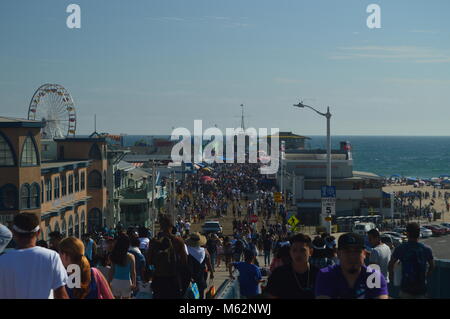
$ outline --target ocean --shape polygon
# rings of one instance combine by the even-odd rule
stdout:
[[[332,149],[338,149],[340,141],[349,141],[352,146],[352,150],[354,170],[370,172],[387,177],[397,174],[406,177],[428,178],[437,177],[441,175],[450,175],[450,137],[400,136],[332,136]],[[315,149],[320,148],[324,149],[326,145],[326,136],[310,136],[311,140],[306,141],[307,148]],[[128,135],[124,137],[124,146],[129,146],[142,139],[151,143],[153,139],[147,136]],[[159,138],[167,138],[168,136],[160,135]]]
[[[332,149],[339,148],[339,141],[349,141],[352,146],[352,151],[354,170],[371,172],[382,176],[389,177],[396,174],[407,177],[430,178],[450,174],[450,137],[410,136],[336,136],[332,138]],[[309,148],[325,148],[326,142],[326,137],[320,136],[313,136],[306,143]]]

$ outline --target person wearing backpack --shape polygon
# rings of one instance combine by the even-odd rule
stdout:
[[[197,285],[200,299],[204,299],[204,292],[207,287],[207,270],[209,269],[211,272],[211,279],[215,278],[214,277],[210,261],[210,257],[207,250],[204,247],[207,241],[205,236],[203,236],[199,233],[192,233],[186,241],[188,252],[188,268],[191,275],[192,281]]]
[[[398,260],[400,261],[402,269],[402,276],[400,290],[400,298],[405,299],[425,299],[427,290],[427,278],[430,278],[434,267],[434,260],[431,248],[418,241],[420,234],[420,226],[416,223],[409,223],[406,228],[408,238],[408,242],[402,244],[395,249],[391,257],[389,264],[389,269],[390,281],[394,283],[394,267]]]
[[[187,265],[187,251],[183,239],[172,234],[174,226],[170,217],[166,215],[160,215],[159,221],[161,232],[158,239],[153,241],[148,252],[148,264],[154,267],[152,284],[153,296],[154,299],[180,299],[184,296],[185,292],[189,285],[191,277]]]
[[[241,260],[242,255],[244,251],[245,246],[243,241],[239,238],[238,237],[234,245],[233,252],[233,260],[236,262],[240,262]]]

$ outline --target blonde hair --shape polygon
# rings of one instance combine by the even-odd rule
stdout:
[[[83,242],[77,238],[73,237],[68,237],[61,241],[59,245],[59,249],[60,253],[64,253],[70,257],[72,263],[76,264],[80,267],[81,271],[81,287],[73,289],[74,293],[73,294],[76,299],[84,299],[89,293],[89,288],[91,280],[91,268],[88,259],[84,256],[85,248]]]

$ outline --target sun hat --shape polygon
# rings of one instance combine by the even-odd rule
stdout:
[[[204,246],[205,245],[207,241],[206,237],[197,232],[193,233],[191,233],[189,237],[186,241],[186,244],[189,246],[193,247],[197,247]]]

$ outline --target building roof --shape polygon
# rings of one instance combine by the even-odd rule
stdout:
[[[44,126],[43,122],[39,121],[25,119],[8,117],[0,117],[0,127],[6,128],[10,127],[14,128],[19,127],[40,128]]]
[[[122,161],[119,162],[117,168],[121,170],[130,170],[134,168],[134,166],[130,163],[122,160]]]
[[[73,136],[69,136],[62,138],[57,138],[53,139],[56,141],[63,142],[106,142],[106,138],[104,137],[93,137],[80,135],[77,135]]]
[[[66,170],[73,170],[80,167],[88,167],[92,161],[88,160],[80,160],[78,161],[49,161],[41,162],[41,174],[54,173],[60,172]]]
[[[299,153],[286,153],[285,156],[286,160],[326,160],[326,154],[322,154],[306,153],[305,154]],[[347,160],[347,155],[345,154],[333,154],[332,152],[331,156],[332,160]]]
[[[355,177],[359,177],[365,179],[379,179],[379,180],[383,179],[382,177],[373,173],[360,171],[353,171],[353,176]]]
[[[125,161],[130,163],[137,162],[147,162],[153,160],[169,160],[171,159],[171,155],[170,154],[166,155],[156,154],[138,155],[128,154],[122,159]]]
[[[276,137],[283,139],[290,139],[288,138],[295,139],[312,139],[309,137],[303,136],[295,134],[291,132],[279,132],[278,134],[266,136],[269,138]]]
[[[140,180],[144,178],[148,178],[151,177],[151,174],[144,170],[139,168],[133,168],[133,169],[128,171],[128,175],[130,179],[136,180]]]

